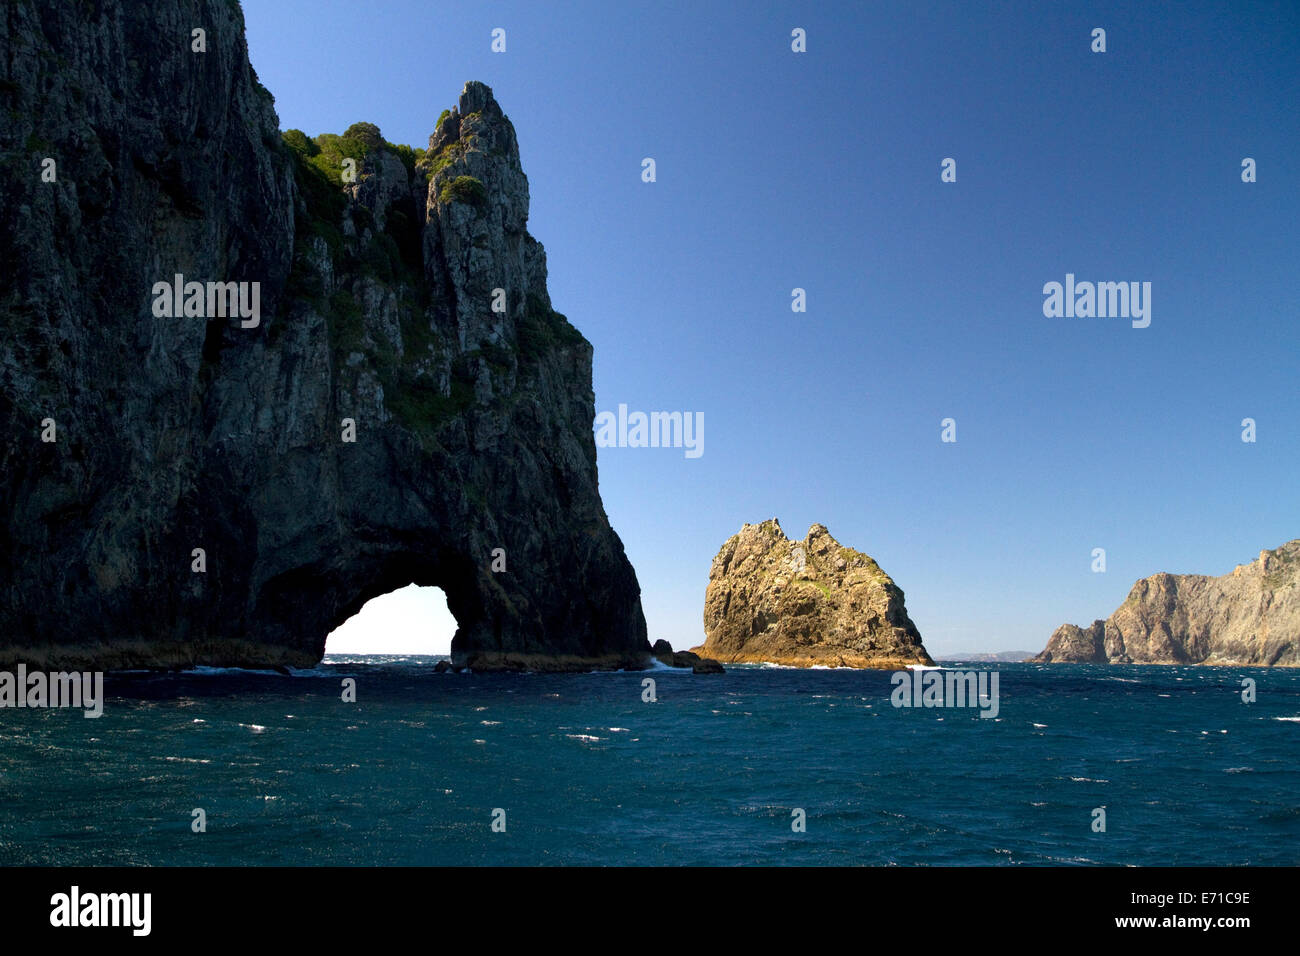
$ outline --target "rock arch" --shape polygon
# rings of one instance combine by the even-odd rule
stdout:
[[[307,160],[305,138],[282,138],[270,96],[250,70],[238,5],[200,0],[210,53],[196,65],[172,42],[174,9],[109,0],[93,26],[70,0],[56,0],[9,23],[17,125],[2,135],[41,136],[69,174],[58,187],[16,175],[0,213],[0,325],[13,349],[0,374],[0,502],[9,517],[0,530],[0,658],[97,667],[310,664],[319,659],[327,632],[370,597],[413,580],[441,586],[460,625],[452,651],[460,662],[480,668],[645,666],[649,650],[636,577],[605,514],[597,488],[590,344],[549,303],[543,248],[526,231],[529,195],[512,126],[485,85],[467,83],[450,123],[439,126],[423,163],[371,134],[355,189],[331,182]],[[160,318],[151,313],[151,288],[179,273],[198,281],[259,283],[261,316],[256,326],[215,316]],[[57,421],[58,441],[41,444],[39,422]],[[508,551],[508,572],[489,568],[496,547]],[[489,307],[495,288],[507,290],[507,312]],[[194,572],[189,555],[200,546],[207,569]]]

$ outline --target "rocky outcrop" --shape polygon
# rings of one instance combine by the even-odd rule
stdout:
[[[354,183],[323,162],[314,143],[281,133],[271,97],[249,66],[239,5],[225,0],[49,2],[9,4],[0,20],[0,434],[0,660],[73,666],[310,665],[320,659],[326,635],[370,598],[409,583],[441,586],[459,626],[451,647],[456,667],[532,669],[646,666],[649,650],[636,577],[604,512],[597,487],[591,345],[550,305],[544,249],[526,232],[530,196],[513,128],[486,86],[470,82],[437,127],[424,157],[385,142],[374,127],[358,123],[341,147],[357,163]],[[185,281],[247,283],[257,283],[259,315],[232,317],[199,294],[176,315],[155,285]]]
[[[1098,619],[1086,629],[1073,624],[1063,624],[1054,631],[1044,651],[1031,657],[1029,661],[1043,663],[1055,661],[1064,661],[1082,663],[1106,663],[1108,659],[1104,648],[1105,621]]]
[[[813,524],[803,542],[788,540],[775,518],[757,525],[745,525],[724,544],[713,561],[705,599],[704,626],[707,642],[693,650],[722,662],[766,662],[796,666],[823,666],[897,669],[913,664],[933,664],[904,605],[904,594],[871,557],[839,544],[822,524]]]
[[[666,666],[674,666],[673,658],[675,653],[670,643],[662,638],[654,642],[651,652],[652,656]]]
[[[724,669],[720,662],[710,658],[703,658],[691,651],[679,652],[675,655],[675,666],[682,667],[690,666],[693,673],[700,674],[725,673]]]
[[[680,668],[689,668],[695,674],[725,673],[725,668],[715,660],[703,658],[691,651],[674,651],[669,643],[661,639],[656,641],[652,648],[652,656],[665,666]]]
[[[1044,651],[1031,660],[1038,662],[1139,663],[1232,665],[1300,665],[1300,538],[1271,551],[1262,551],[1258,559],[1220,577],[1160,573],[1138,581],[1123,604],[1111,616],[1084,629],[1067,623],[1053,633]]]

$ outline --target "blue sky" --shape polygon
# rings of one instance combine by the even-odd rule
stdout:
[[[489,83],[516,129],[532,197],[529,230],[547,249],[552,300],[594,344],[596,408],[703,412],[704,456],[691,461],[679,449],[601,448],[598,460],[603,501],[638,573],[650,634],[684,648],[703,642],[702,605],[712,555],[743,524],[777,516],[793,538],[822,521],[842,543],[871,554],[906,592],[908,609],[932,654],[1042,647],[1056,625],[1108,616],[1139,577],[1160,571],[1221,574],[1300,534],[1297,268],[1300,214],[1300,7],[1290,3],[514,3],[244,0],[252,62],[275,99],[282,126],[316,135],[370,120],[392,141],[422,146],[467,79]],[[1152,282],[1151,327],[1135,330],[1125,318],[1045,318],[1042,287],[1070,272],[1080,280]],[[373,650],[391,650],[391,628],[375,628]],[[1090,52],[1092,28],[1106,29],[1107,53]],[[1258,182],[1241,182],[1242,158],[1256,159]],[[791,52],[790,31],[807,30],[807,53]],[[957,160],[957,182],[939,181],[944,157]],[[656,159],[657,183],[641,182],[642,158]],[[791,312],[793,288],[807,290],[807,313]],[[957,442],[939,441],[945,417],[957,420]],[[1258,441],[1240,441],[1244,417],[1257,420]],[[506,29],[506,53],[489,50],[494,27]],[[1090,570],[1095,547],[1106,548],[1107,572]]]

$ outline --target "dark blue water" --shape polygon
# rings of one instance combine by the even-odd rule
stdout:
[[[337,659],[301,676],[234,673],[110,676],[104,717],[85,720],[79,711],[0,710],[0,864],[1219,864],[1300,864],[1300,674],[1291,669],[1001,664],[999,718],[980,718],[976,709],[904,709],[891,706],[889,673],[737,667],[718,677],[677,672],[553,675],[434,674],[430,657]],[[1241,677],[1258,681],[1258,702],[1241,702]],[[358,702],[341,702],[341,681],[356,678]],[[206,811],[207,832],[191,832],[192,809]],[[656,680],[657,702],[642,702],[643,678]],[[1106,832],[1092,832],[1093,809],[1106,809]],[[806,833],[791,831],[793,809],[806,811]],[[493,808],[505,810],[505,833],[492,832]]]

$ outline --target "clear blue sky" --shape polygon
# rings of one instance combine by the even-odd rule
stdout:
[[[1300,534],[1300,316],[1296,284],[1300,255],[1300,5],[1292,3],[514,3],[244,0],[253,65],[275,97],[282,127],[335,133],[360,120],[375,122],[389,140],[422,146],[467,79],[489,83],[516,129],[533,199],[529,229],[548,250],[551,299],[594,344],[596,408],[704,412],[704,456],[691,461],[676,449],[604,448],[598,454],[603,501],[638,573],[651,635],[683,648],[703,641],[701,614],[711,557],[742,524],[777,516],[791,537],[822,521],[841,542],[871,554],[906,592],[908,609],[932,653],[1041,648],[1056,625],[1108,616],[1137,578],[1157,571],[1223,573]],[[1119,318],[1044,318],[1042,286],[1070,272],[1080,280],[1152,282],[1152,325],[1143,330]],[[940,443],[942,418],[957,420],[957,443]],[[792,288],[807,289],[808,312],[791,313]],[[1092,27],[1106,29],[1107,53],[1090,52]],[[957,159],[957,183],[939,181],[944,157]],[[806,29],[808,53],[790,51],[792,28]],[[641,182],[641,158],[656,159],[658,182]],[[1242,418],[1257,420],[1258,442],[1241,442]],[[1258,182],[1241,182],[1242,158],[1256,159]],[[1107,573],[1091,572],[1094,547],[1107,549]],[[489,51],[494,27],[506,29],[506,53]]]

